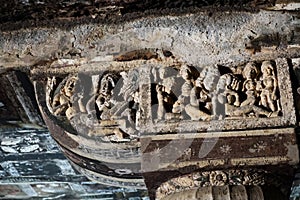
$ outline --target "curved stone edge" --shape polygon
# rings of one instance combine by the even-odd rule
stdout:
[[[94,138],[85,137],[78,135],[75,133],[71,133],[59,125],[55,124],[53,120],[49,116],[51,115],[47,108],[45,100],[46,99],[45,94],[45,85],[43,81],[35,81],[34,84],[36,94],[36,98],[43,117],[47,125],[50,130],[52,137],[62,146],[68,149],[70,149],[78,154],[89,157],[89,158],[93,159],[97,158],[97,160],[105,161],[110,162],[114,162],[113,155],[117,156],[115,158],[116,162],[128,161],[133,163],[136,162],[140,162],[140,158],[138,154],[136,156],[134,152],[139,153],[135,150],[140,146],[134,146],[120,143],[102,143]],[[111,153],[108,158],[104,153],[103,157],[98,153],[102,151],[109,151],[116,151]],[[121,149],[125,151],[117,151]],[[90,151],[95,148],[96,150]],[[123,154],[123,159],[121,158]]]
[[[47,109],[45,99],[45,89],[44,85],[37,81],[36,81],[34,85],[35,86],[36,98],[38,102],[42,115],[50,131],[51,135],[56,141],[60,146],[63,151],[64,155],[70,160],[72,164],[76,165],[82,169],[80,170],[86,172],[82,174],[90,177],[92,173],[94,177],[93,179],[98,179],[95,181],[105,184],[120,187],[126,187],[128,181],[130,183],[128,187],[135,187],[145,189],[143,178],[140,173],[140,158],[139,160],[135,154],[130,154],[126,151],[117,151],[121,149],[126,148],[125,144],[120,145],[120,147],[116,144],[109,148],[109,145],[104,148],[106,149],[97,148],[97,152],[90,153],[88,149],[83,150],[84,146],[81,145],[81,141],[78,135],[71,134],[66,131],[59,125],[55,124],[53,120],[48,116],[49,112]],[[97,153],[104,151],[115,151],[115,153],[107,155],[103,153],[103,157]],[[118,159],[122,154],[124,154],[124,159]],[[105,181],[111,179],[116,179],[116,181]],[[116,146],[119,147],[115,150]],[[101,144],[95,145],[100,146]],[[132,160],[132,155],[134,157]]]
[[[128,188],[131,189],[133,188],[138,189],[147,189],[143,180],[144,179],[129,179],[131,180],[125,179],[115,178],[108,176],[103,175],[83,168],[73,163],[72,162],[73,167],[78,171],[84,175],[89,179],[96,182],[107,185],[111,186]]]
[[[63,148],[61,148],[65,156],[73,163],[84,168],[94,172],[97,173],[118,178],[131,179],[143,179],[141,174],[140,171],[140,163],[108,163],[97,160],[94,160],[77,154],[69,150],[62,147]]]

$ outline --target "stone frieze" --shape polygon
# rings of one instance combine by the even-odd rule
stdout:
[[[101,62],[97,69],[97,63],[81,66],[78,72],[70,74],[61,74],[48,78],[47,85],[47,106],[52,115],[68,122],[77,132],[91,136],[99,136],[109,141],[131,140],[143,134],[182,132],[198,132],[252,129],[257,128],[269,128],[294,125],[296,121],[290,77],[288,76],[289,68],[287,60],[281,58],[270,60],[249,61],[243,64],[213,65],[204,67],[200,67],[180,62],[170,53],[158,50],[153,53],[140,51],[137,58],[130,54],[117,57],[114,62]]]

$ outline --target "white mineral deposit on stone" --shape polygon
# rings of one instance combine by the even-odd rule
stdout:
[[[128,174],[132,173],[133,172],[129,169],[116,169],[115,172],[121,175]]]
[[[34,131],[34,128],[33,130],[23,129],[21,130],[17,130],[18,133],[28,133]],[[24,128],[26,128],[25,126]],[[22,126],[23,126],[23,125],[22,124]]]
[[[19,144],[22,140],[21,138],[4,138],[3,140],[2,138],[1,145],[7,146]]]
[[[28,5],[29,5],[29,0],[22,0],[21,3]]]
[[[28,129],[44,129],[44,128],[36,124],[31,124],[23,123],[19,123],[17,124],[23,128]],[[22,132],[27,132],[30,130],[25,130]],[[17,131],[20,132],[22,131]]]
[[[57,166],[61,169],[62,173],[62,174],[67,175],[74,175],[75,173],[73,169],[69,164],[67,160],[56,160],[55,162]]]
[[[113,61],[113,56],[109,55],[107,56],[98,56],[92,59],[91,62],[100,62],[109,61]]]
[[[300,8],[300,3],[296,2],[294,3],[279,3],[275,5],[276,6],[270,8],[270,10],[299,10]]]
[[[32,137],[34,136],[30,137],[26,137],[28,138],[24,139],[30,143],[39,143],[40,141],[41,140],[37,137]]]
[[[9,153],[18,153],[14,148],[6,146],[1,146],[1,148],[4,152]]]
[[[37,144],[33,145],[27,146],[26,147],[22,147],[20,150],[20,152],[25,153],[33,152],[34,151],[38,149],[39,149],[39,145]]]

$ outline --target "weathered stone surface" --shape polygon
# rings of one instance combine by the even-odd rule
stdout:
[[[201,169],[218,167],[223,166],[230,167],[228,166],[262,165],[277,164],[281,163],[292,164],[298,162],[297,150],[289,147],[291,141],[294,145],[296,147],[293,129],[283,131],[280,135],[278,129],[273,130],[268,130],[269,134],[265,131],[250,131],[226,133],[222,137],[222,133],[215,132],[210,134],[181,134],[165,136],[152,136],[146,137],[141,140],[142,144],[147,144],[147,148],[143,149],[142,164],[142,169],[146,172],[158,170],[168,170],[194,166],[190,169],[186,169],[192,171],[198,168]],[[272,150],[274,143],[280,149]],[[291,152],[295,153],[293,157],[289,157]],[[243,133],[247,135],[243,136],[242,137]]]
[[[280,6],[282,2],[273,0],[275,1],[232,0],[228,1],[220,0],[201,1],[189,0],[176,0],[172,1],[152,0],[143,1],[137,0],[133,0],[127,1],[123,0],[111,1],[105,0],[89,1],[77,0],[67,1],[61,0],[47,1],[25,1],[18,0],[10,2],[4,2],[0,8],[0,22],[3,29],[19,29],[20,27],[47,26],[60,26],[65,20],[76,19],[77,22],[73,22],[73,24],[83,23],[89,21],[95,21],[103,19],[110,21],[113,20],[122,20],[121,15],[127,14],[131,18],[137,18],[146,16],[150,14],[154,14],[159,15],[165,12],[165,10],[174,14],[192,12],[196,9],[203,9],[212,11],[216,9],[223,10],[238,10],[242,9],[249,10],[255,10],[259,8],[280,9],[293,7],[293,1],[283,2],[286,4],[291,2],[291,6]],[[271,7],[275,5],[275,8]]]
[[[184,200],[188,199],[195,200],[201,200],[205,199],[206,200],[262,200],[267,199],[269,198],[265,198],[261,188],[257,186],[250,187],[238,186],[234,186],[230,187],[226,186],[217,186],[213,187],[206,187],[195,189],[194,189],[187,191],[179,192],[166,196],[162,198],[158,198],[156,199],[169,200]]]
[[[297,77],[299,61],[299,12],[277,12],[273,10],[297,10],[297,2],[221,1],[198,2],[186,1],[166,3],[159,1],[106,1],[88,2],[84,1],[28,2],[16,1],[4,4],[20,12],[13,19],[25,19],[23,28],[17,28],[18,22],[11,27],[13,12],[5,8],[0,15],[1,26],[0,41],[0,72],[4,73],[11,68],[18,68],[31,74],[43,116],[54,137],[63,148],[64,152],[81,172],[96,181],[115,186],[144,188],[144,183],[141,176],[142,171],[150,190],[154,190],[169,179],[178,178],[177,188],[169,186],[172,192],[185,188],[194,190],[170,199],[199,198],[201,189],[195,191],[194,184],[214,186],[206,198],[217,199],[248,198],[263,198],[261,187],[246,188],[238,187],[233,190],[229,186],[233,178],[219,168],[254,167],[269,168],[272,164],[288,168],[298,163],[298,151],[295,134],[299,111],[294,109],[300,97],[296,95]],[[2,151],[27,153],[42,150],[33,139],[31,146],[17,148],[20,143],[4,142],[1,147]],[[206,183],[200,183],[188,178],[195,170],[199,172],[208,171]],[[257,185],[265,182],[252,172],[241,184],[253,183]],[[25,91],[15,90],[30,122],[36,119],[27,110],[22,95]],[[262,7],[266,10],[236,10],[239,5],[255,8]],[[7,76],[8,81],[15,89],[19,88],[14,76]],[[234,5],[232,9],[223,7],[216,11],[214,7],[219,4]],[[32,12],[32,8],[47,8],[46,12]],[[45,25],[49,18],[56,19],[55,23]],[[205,77],[215,84],[211,89]],[[67,17],[77,22],[69,22],[61,17]],[[80,12],[74,12],[78,6],[83,6]],[[192,101],[193,92],[196,100],[196,105]],[[138,10],[147,12],[129,14]],[[170,6],[175,10],[164,9]],[[142,168],[139,159],[142,155]],[[38,27],[29,29],[34,24]]]
[[[292,89],[294,78],[287,74],[299,56],[298,35],[298,13],[262,11],[256,13],[235,12],[202,12],[170,17],[169,15],[129,20],[114,24],[88,24],[71,27],[67,30],[46,28],[35,30],[35,36],[43,34],[39,42],[27,40],[32,43],[29,55],[27,43],[16,49],[20,42],[7,33],[2,33],[10,42],[11,46],[3,45],[2,51],[11,54],[3,57],[16,59],[2,64],[6,69],[21,62],[31,67],[31,74],[34,79],[39,103],[43,114],[56,140],[65,148],[65,152],[84,174],[97,181],[113,185],[126,185],[142,187],[140,169],[148,179],[150,173],[157,171],[167,172],[161,180],[154,177],[146,182],[152,190],[162,180],[199,170],[216,170],[221,168],[280,165],[289,167],[299,161],[294,128],[297,122]],[[209,90],[206,101],[198,97],[199,108],[191,109],[191,95],[193,87]],[[196,80],[201,79],[201,72],[208,79],[214,72],[218,74],[212,90],[196,85]],[[220,174],[212,175],[211,182],[221,184]],[[22,30],[11,34],[28,36],[33,31]],[[45,36],[50,47],[43,52],[38,50],[46,44]],[[235,103],[229,102],[223,95],[236,98]],[[137,181],[129,184],[127,180],[130,176]],[[139,156],[142,151],[142,168],[138,167],[140,163]],[[110,173],[114,177],[108,181],[106,176]],[[224,112],[214,109],[220,105]],[[256,85],[254,90],[250,84],[261,85],[261,89]],[[188,101],[179,102],[180,96]],[[234,88],[232,82],[242,86]],[[197,69],[193,73],[187,74],[193,68]],[[18,56],[14,58],[15,51],[19,51]],[[203,103],[206,110],[200,108]],[[224,198],[230,198],[230,192]],[[173,90],[172,83],[177,84]]]
[[[265,194],[262,194],[262,188],[267,187],[273,188],[278,190],[277,194],[279,199],[282,198],[283,193],[287,193],[282,188],[288,189],[287,185],[291,183],[286,179],[288,176],[284,178],[280,178],[280,176],[272,171],[259,170],[257,171],[251,169],[245,170],[234,169],[229,171],[225,170],[192,172],[169,180],[163,183],[157,188],[155,198],[160,199],[169,198],[178,196],[178,197],[182,198],[188,194],[195,194],[194,190],[198,190],[197,196],[192,196],[197,199],[207,198],[210,199],[250,199],[255,197],[259,199],[271,199],[277,195],[271,194],[266,190]]]
[[[65,117],[57,118],[49,111],[46,101],[46,93],[41,83],[36,83],[36,90],[41,91],[39,94],[38,101],[45,120],[50,130],[55,131],[54,137],[63,147],[63,151],[68,158],[76,165],[79,171],[86,175],[91,179],[98,182],[114,186],[125,187],[145,188],[144,182],[140,173],[140,163],[139,148],[138,150],[139,143],[134,140],[131,144],[126,141],[122,141],[117,143],[112,143],[108,140],[104,140],[100,137],[90,136],[86,132],[70,128],[68,128],[69,124]],[[65,131],[70,130],[72,131]]]
[[[2,151],[4,151],[6,153],[17,153],[17,152],[14,148],[5,146],[1,146]]]
[[[197,66],[204,66],[222,61],[219,64],[231,63],[236,61],[242,63],[251,59],[269,59],[278,56],[286,56],[287,52],[281,47],[286,47],[290,55],[294,58],[297,54],[298,26],[297,22],[298,14],[283,13],[276,13],[268,11],[262,11],[258,13],[240,12],[215,12],[210,17],[209,12],[205,12],[178,17],[174,16],[170,17],[145,18],[119,24],[110,25],[102,23],[98,24],[87,24],[70,27],[70,29],[55,29],[47,28],[30,30],[26,29],[10,32],[2,32],[0,41],[2,66],[10,67],[23,66],[31,66],[39,62],[48,61],[65,58],[74,58],[73,64],[90,61],[100,56],[101,60],[111,60],[113,55],[120,54],[127,51],[148,48],[162,48],[168,50],[172,50],[173,54],[181,60]],[[202,52],[200,56],[189,52]],[[272,41],[265,41],[267,37]],[[84,59],[75,58],[78,56]]]

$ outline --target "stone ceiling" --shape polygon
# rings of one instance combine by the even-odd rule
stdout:
[[[149,0],[145,1],[141,0],[64,0],[11,0],[13,1],[0,0],[0,30],[7,30],[18,29],[22,27],[51,26],[57,26],[57,23],[63,21],[67,21],[78,24],[84,22],[91,22],[103,19],[108,20],[123,19],[125,14],[129,18],[148,15],[151,13],[161,13],[162,11],[170,13],[171,12],[191,12],[191,10],[200,9],[206,9],[210,8],[217,9],[244,9],[251,10],[259,8],[269,7],[275,5],[275,0],[202,0],[198,1],[194,0],[179,0],[175,1],[167,0]],[[139,11],[139,15],[135,14]]]

